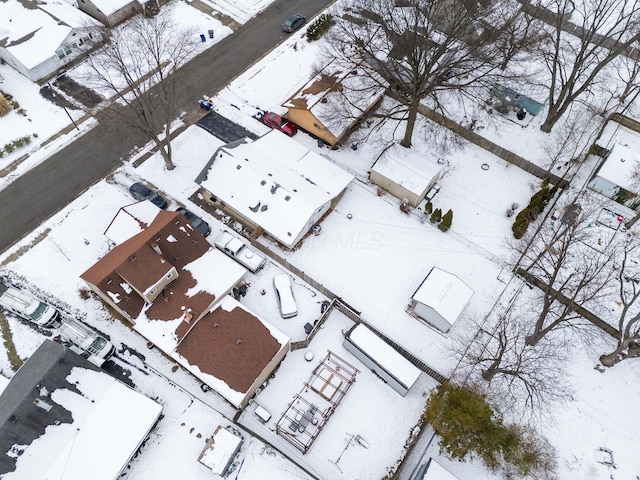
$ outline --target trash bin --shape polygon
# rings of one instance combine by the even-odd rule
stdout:
[[[213,39],[214,37],[214,31],[215,30],[212,29],[208,30],[208,34],[210,39]]]
[[[206,40],[206,36],[204,34],[200,34],[200,38],[202,43],[204,43]]]

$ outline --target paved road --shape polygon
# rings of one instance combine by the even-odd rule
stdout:
[[[120,166],[133,147],[147,144],[146,139],[120,124],[117,115],[112,112],[103,112],[98,118],[99,124],[93,129],[0,192],[0,254],[52,215],[67,205],[82,192]],[[182,68],[178,74],[181,78],[176,95],[178,104],[183,111],[192,110],[202,94],[214,94],[267,53],[287,36],[280,29],[283,19],[293,12],[299,12],[310,18],[328,6],[332,0],[311,1],[305,0],[276,0],[268,9],[214,46],[208,49]]]

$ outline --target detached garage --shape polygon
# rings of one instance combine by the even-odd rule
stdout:
[[[465,309],[474,293],[472,289],[455,275],[438,268],[434,267],[413,295],[408,306],[408,310],[412,315],[425,321],[444,333],[448,333]]]

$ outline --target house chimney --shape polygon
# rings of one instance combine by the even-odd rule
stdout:
[[[242,340],[240,339],[236,339],[235,343],[236,345],[240,345],[242,342]]]

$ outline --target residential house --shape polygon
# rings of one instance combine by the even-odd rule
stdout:
[[[473,295],[474,291],[455,275],[435,267],[433,267],[427,276],[410,299],[408,310],[412,315],[425,321],[444,333],[448,333],[466,308]]]
[[[131,17],[142,11],[142,4],[137,0],[77,0],[78,8],[87,14],[96,19],[108,27],[113,27]]]
[[[369,173],[370,181],[399,199],[406,200],[409,205],[416,207],[425,197],[430,188],[436,184],[443,174],[443,167],[397,144],[393,144],[390,148],[384,150],[376,160]]]
[[[251,229],[259,228],[286,248],[293,249],[315,224],[337,204],[353,176],[327,159],[278,131],[273,130],[257,140],[245,138],[218,148],[196,180],[202,187],[204,197],[212,204],[231,215]]]
[[[3,20],[0,24],[0,58],[23,75],[35,82],[51,76],[57,71],[84,53],[83,45],[100,39],[102,35],[100,24],[95,20],[66,2],[59,0],[50,0],[46,3],[34,3],[35,8],[25,8],[22,1],[14,0],[0,1],[0,16]]]
[[[116,236],[121,242],[81,276],[95,293],[133,324],[133,328],[149,341],[238,408],[243,408],[288,352],[290,339],[274,327],[244,307],[228,294],[239,284],[246,273],[246,269],[219,250],[212,247],[200,233],[196,231],[181,213],[158,210],[151,222],[129,222],[133,235],[128,238],[120,230]],[[117,223],[130,216],[132,208],[128,206],[118,212],[120,220],[111,222],[108,232],[113,232]]]
[[[11,478],[83,480],[89,478],[100,480],[117,480],[131,459],[139,449],[160,416],[163,407],[131,389],[69,349],[50,340],[45,340],[15,374],[0,396],[0,476],[11,473]]]
[[[342,71],[331,64],[292,95],[282,106],[287,108],[287,118],[300,127],[332,146],[336,146],[348,137],[366,113],[376,108],[383,97],[385,88],[375,83],[367,76],[359,75],[357,68],[347,71]]]

